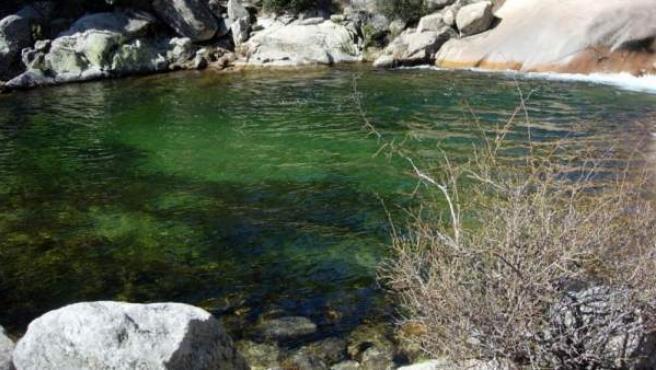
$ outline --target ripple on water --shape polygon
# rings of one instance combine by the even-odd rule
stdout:
[[[528,127],[535,142],[557,139],[601,143],[608,138],[626,134],[629,149],[645,134],[645,122],[654,117],[655,97],[586,83],[547,81],[474,73],[451,73],[429,70],[373,71],[355,68],[283,73],[218,75],[186,73],[57,87],[3,96],[0,100],[0,245],[1,321],[19,330],[38,313],[72,301],[98,299],[207,302],[217,297],[239,294],[250,308],[249,320],[273,306],[325,323],[324,311],[336,309],[342,312],[340,323],[325,330],[346,330],[361,320],[386,310],[375,282],[375,265],[386,255],[389,227],[385,204],[395,222],[402,225],[416,199],[409,196],[417,186],[405,161],[381,151],[381,142],[366,130],[352,95],[357,92],[366,115],[386,141],[404,149],[423,166],[441,158],[439,147],[455,158],[467,158],[482,132],[490,133],[516,115],[510,137],[518,148],[526,146]],[[525,109],[516,110],[521,93],[527,99]]]

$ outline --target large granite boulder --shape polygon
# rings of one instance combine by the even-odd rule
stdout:
[[[446,41],[455,36],[455,32],[449,27],[445,26],[437,31],[433,31],[417,32],[413,29],[408,29],[391,42],[386,48],[381,56],[374,62],[374,66],[380,68],[388,68],[400,66],[408,66],[433,63],[435,54]]]
[[[242,45],[241,52],[246,59],[246,65],[270,66],[332,65],[333,63],[360,61],[360,54],[358,48],[354,41],[356,36],[343,25],[328,21],[320,21],[320,23],[307,23],[295,22],[287,25],[276,21],[269,25],[266,29],[255,34],[249,41]]]
[[[28,88],[36,86],[88,80],[139,73],[155,72],[190,67],[185,63],[194,58],[196,49],[189,38],[156,38],[148,37],[157,21],[152,15],[142,12],[118,12],[100,13],[88,15],[78,20],[67,30],[51,41],[39,41],[31,48],[24,49],[22,53],[23,62],[28,69],[22,74],[7,82],[6,87],[11,89]]]
[[[29,19],[18,15],[10,15],[0,20],[0,80],[6,80],[16,75],[20,70],[20,57],[22,49],[31,45],[32,41],[31,24]]]
[[[5,333],[4,328],[0,325],[0,370],[11,370],[12,357],[12,353],[14,348],[14,344],[12,340],[7,337]]]
[[[483,32],[489,29],[493,22],[494,18],[493,11],[492,13],[493,5],[491,1],[483,1],[472,4],[460,8],[456,16],[456,24],[460,32],[461,36],[469,36]]]
[[[114,302],[91,302],[74,304],[45,314],[31,323],[25,335],[17,344],[13,356],[14,365],[20,370],[43,370],[82,369],[92,370],[109,369],[117,370],[124,369],[214,369],[239,370],[248,368],[243,359],[237,353],[230,338],[217,320],[204,310],[188,305],[172,303],[150,304],[145,305]]]
[[[492,69],[514,69],[524,71],[546,71],[583,73],[602,72],[656,73],[656,53],[644,44],[656,37],[656,0],[507,0],[494,14],[501,20],[496,27],[485,33],[450,41],[442,47],[436,57],[436,64],[441,67],[464,68],[476,67]]]
[[[217,20],[207,5],[207,1],[195,0],[153,0],[153,8],[159,17],[181,36],[187,37],[194,41],[206,41],[212,39],[217,33],[219,29],[219,25]]]

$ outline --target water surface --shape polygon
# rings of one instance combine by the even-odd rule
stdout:
[[[374,320],[389,312],[375,278],[376,264],[386,256],[390,230],[386,208],[394,222],[403,225],[407,210],[418,203],[417,182],[405,160],[387,156],[382,144],[391,142],[404,148],[422,167],[441,157],[438,147],[464,159],[476,143],[480,128],[487,130],[504,123],[518,103],[520,93],[531,96],[527,106],[533,139],[567,138],[598,142],[621,135],[628,137],[625,151],[633,148],[653,131],[656,96],[585,83],[530,80],[517,82],[509,76],[423,70],[373,71],[357,67],[299,72],[234,74],[184,73],[58,87],[0,96],[0,323],[20,333],[35,316],[65,304],[83,300],[178,301],[199,305],[219,315],[239,315],[246,323],[269,309],[313,318],[325,333],[346,331],[366,319]],[[364,112],[383,137],[382,141],[363,127],[362,115],[353,99],[355,77]],[[520,145],[528,139],[520,124],[510,137]]]

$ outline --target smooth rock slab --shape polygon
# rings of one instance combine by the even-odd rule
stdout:
[[[7,337],[2,326],[0,326],[0,370],[11,370],[11,358],[14,347],[13,341]]]
[[[162,303],[146,305],[114,302],[91,302],[74,304],[45,314],[31,323],[25,335],[18,343],[13,355],[14,364],[18,370],[62,370],[85,369],[89,370],[168,369],[214,369],[239,370],[248,368],[244,361],[237,353],[230,338],[217,320],[204,310],[188,305],[173,303]]]

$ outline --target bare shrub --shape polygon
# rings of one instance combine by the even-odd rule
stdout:
[[[407,228],[393,234],[393,256],[381,267],[381,282],[392,290],[401,307],[402,325],[410,323],[424,327],[413,340],[431,357],[447,356],[455,360],[503,358],[535,368],[581,369],[624,368],[641,360],[632,357],[644,355],[645,342],[627,349],[627,340],[642,340],[654,331],[654,310],[656,306],[656,210],[646,194],[649,178],[645,172],[631,167],[617,168],[611,154],[583,145],[560,142],[538,143],[532,141],[524,147],[511,146],[506,137],[523,103],[507,125],[498,129],[495,135],[482,137],[484,144],[474,151],[468,163],[453,164],[446,158],[433,172],[423,172],[407,157],[420,181],[442,201],[426,202]],[[603,300],[590,306],[599,309],[582,320],[571,312],[580,312],[583,302],[567,296],[591,288],[603,290],[605,295],[594,296]]]

